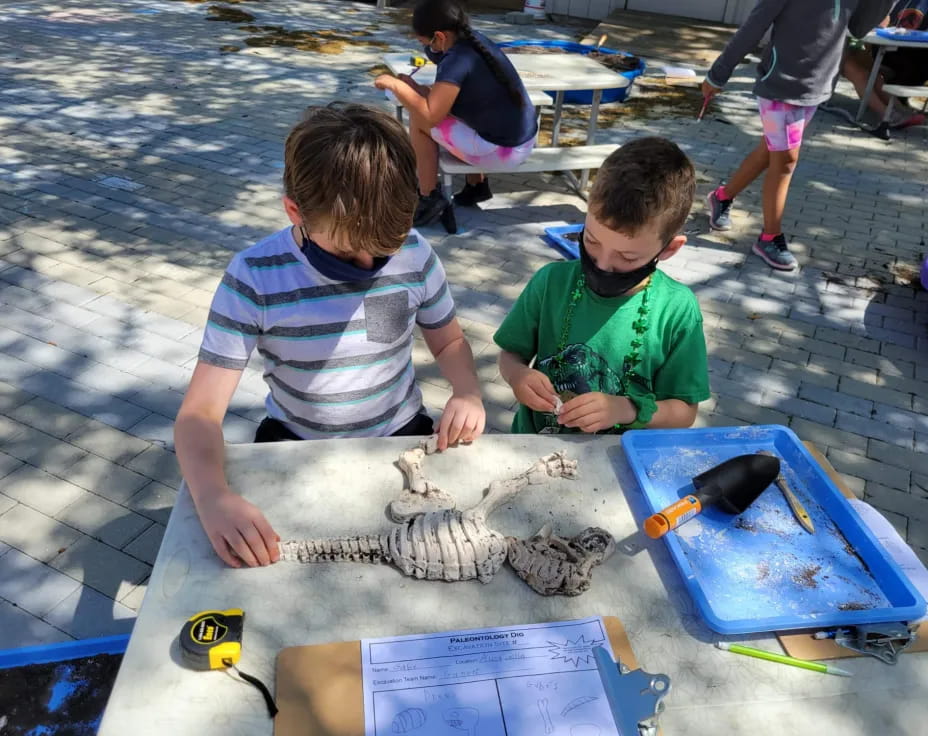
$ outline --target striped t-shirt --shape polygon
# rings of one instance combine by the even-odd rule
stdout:
[[[378,270],[369,273],[338,261],[342,269],[329,268],[324,259],[313,265],[295,243],[289,226],[234,256],[213,299],[198,359],[208,364],[243,370],[255,346],[264,360],[264,378],[270,389],[265,402],[268,413],[303,438],[388,436],[408,423],[422,409],[422,395],[416,384],[411,356],[414,323],[427,330],[442,327],[454,318],[454,306],[442,265],[427,241],[413,229],[403,247]],[[345,269],[359,272],[356,279],[337,278]],[[330,260],[335,258],[321,251],[313,251]]]

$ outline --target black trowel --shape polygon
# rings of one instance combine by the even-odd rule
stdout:
[[[644,531],[650,537],[656,539],[697,515],[708,506],[712,505],[729,514],[740,514],[776,479],[780,471],[780,461],[776,456],[757,454],[745,454],[730,459],[693,478],[694,493],[689,494],[647,519],[644,524]]]

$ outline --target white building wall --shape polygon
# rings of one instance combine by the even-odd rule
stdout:
[[[746,18],[755,4],[757,0],[546,0],[546,11],[553,14],[601,20],[615,10],[624,9],[675,15],[738,25]]]

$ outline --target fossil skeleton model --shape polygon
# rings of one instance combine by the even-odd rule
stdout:
[[[389,505],[389,513],[397,526],[385,533],[287,542],[280,543],[281,560],[304,562],[345,562],[392,563],[405,575],[421,579],[455,581],[476,579],[488,583],[508,557],[519,575],[538,593],[576,595],[588,588],[592,567],[607,558],[614,548],[612,537],[600,528],[590,528],[571,540],[539,534],[525,541],[508,538],[488,525],[487,518],[494,509],[507,502],[527,486],[543,484],[554,478],[576,478],[577,463],[556,452],[540,459],[524,472],[512,479],[492,482],[479,503],[463,511],[454,508],[454,497],[423,477],[422,466],[425,456],[438,451],[433,438],[401,454],[398,464],[410,488]]]

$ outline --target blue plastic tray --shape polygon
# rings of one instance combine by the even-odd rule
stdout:
[[[550,48],[561,48],[570,53],[588,54],[594,50],[594,46],[567,41],[553,40],[519,40],[498,43],[499,48],[531,46]],[[620,87],[602,90],[601,103],[620,102],[625,100],[630,92],[636,78],[642,75],[646,68],[644,60],[639,60],[638,68],[618,73],[631,81],[627,87]],[[593,92],[589,90],[573,90],[564,92],[564,104],[591,104],[593,100]],[[614,54],[626,56],[632,56],[626,52],[603,47],[599,47],[597,51],[604,54]],[[556,96],[556,91],[549,91],[552,97]]]
[[[567,234],[578,233],[583,230],[584,225],[579,224],[565,226],[549,227],[544,229],[545,234],[550,243],[569,258],[575,260],[579,258],[579,242],[571,240],[565,237]]]
[[[781,472],[808,512],[816,531],[810,535],[798,525],[777,485],[772,485],[742,514],[734,517],[711,507],[664,537],[688,589],[709,626],[722,635],[912,621],[924,616],[926,603],[794,433],[785,427],[772,425],[755,427],[630,431],[621,438],[629,462],[652,512],[658,511],[694,490],[690,478],[736,455],[768,450],[781,457]]]
[[[884,38],[897,40],[907,42],[923,42],[928,43],[928,31],[900,29],[881,28],[876,30],[877,35]]]

